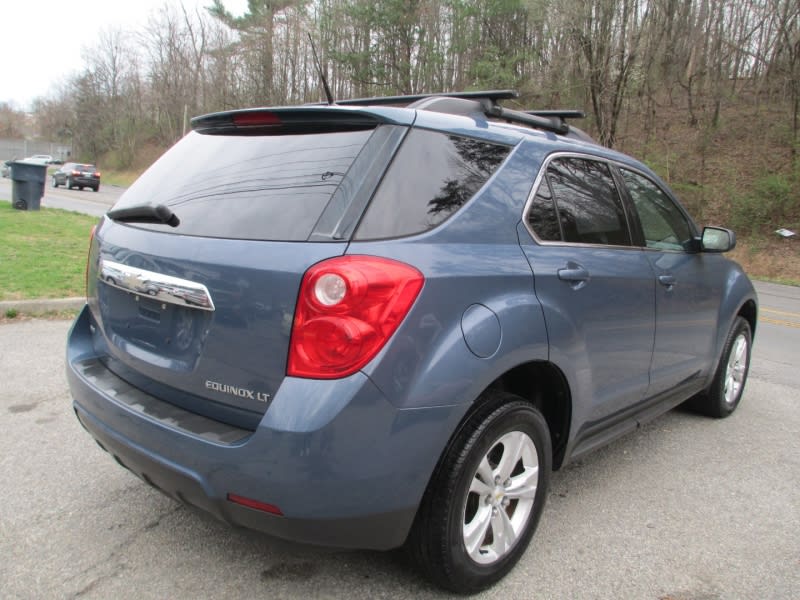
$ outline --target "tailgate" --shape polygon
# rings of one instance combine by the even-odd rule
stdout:
[[[111,371],[142,389],[157,388],[157,396],[199,413],[220,416],[227,406],[232,414],[251,413],[256,423],[285,376],[290,334],[300,281],[307,268],[321,260],[344,253],[345,243],[296,243],[180,237],[182,244],[175,244],[176,236],[133,228],[106,220],[95,235],[88,273],[89,305],[101,334],[97,349]]]

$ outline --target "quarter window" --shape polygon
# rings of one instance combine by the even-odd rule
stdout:
[[[479,140],[420,129],[412,129],[398,152],[367,210],[354,238],[361,240],[399,237],[420,233],[431,229],[443,222],[465,204],[486,182],[510,153],[510,147]]]
[[[630,194],[640,219],[647,247],[665,250],[686,250],[693,236],[691,227],[683,214],[669,197],[651,180],[637,173],[621,168],[621,173],[626,186]]]

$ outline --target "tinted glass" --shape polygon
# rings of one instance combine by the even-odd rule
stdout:
[[[671,250],[681,250],[688,249],[688,245],[692,237],[692,231],[687,220],[682,213],[669,197],[651,180],[635,172],[621,169],[621,173],[639,216],[647,247]]]
[[[425,130],[412,129],[407,136],[376,193],[356,233],[356,239],[372,239],[398,237],[426,231],[441,223],[460,208],[479,190],[510,152],[509,147],[472,139]]]
[[[546,177],[542,181],[532,203],[528,217],[528,221],[531,227],[539,239],[545,241],[560,241],[562,238],[554,202],[552,196]]]
[[[556,202],[563,238],[565,242],[613,245],[630,245],[631,240],[621,202],[607,163],[579,158],[557,158],[550,163],[547,172],[547,178]]]
[[[159,224],[132,224],[169,233],[225,238],[294,241],[306,240],[330,199],[346,177],[351,165],[372,133],[367,131],[298,135],[268,136],[204,135],[193,131],[158,160],[119,200],[117,208],[149,204],[165,204],[177,215],[181,224],[175,228]]]

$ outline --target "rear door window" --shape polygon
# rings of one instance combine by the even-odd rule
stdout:
[[[622,203],[608,165],[604,162],[583,158],[561,157],[553,160],[547,168],[546,179],[555,202],[562,240],[571,243],[613,245],[631,245],[631,239]],[[542,228],[544,239],[552,239],[556,232],[551,225],[548,229]]]
[[[510,153],[510,147],[480,140],[420,129],[412,129],[404,141],[363,217],[355,236],[358,240],[390,238],[412,235],[429,230],[441,223],[463,206],[486,182]]]

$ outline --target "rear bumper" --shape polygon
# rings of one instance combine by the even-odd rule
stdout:
[[[243,430],[185,411],[133,387],[106,369],[93,351],[91,318],[86,307],[69,332],[67,374],[77,418],[101,446],[137,476],[172,497],[198,507],[227,522],[301,542],[341,547],[388,549],[403,544],[434,466],[462,412],[457,406],[402,411],[394,408],[364,374],[332,382],[286,378],[255,431]],[[284,516],[277,516],[228,501],[229,493],[277,506]]]
[[[100,180],[96,178],[80,176],[70,176],[67,178],[65,178],[65,182],[70,182],[75,186],[98,187],[100,183]]]

